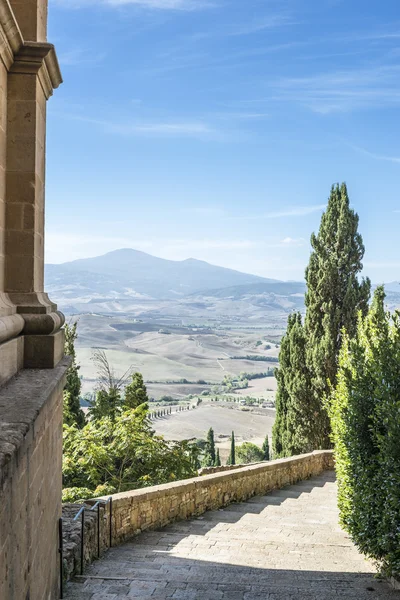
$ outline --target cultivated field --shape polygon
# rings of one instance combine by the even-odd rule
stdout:
[[[155,420],[152,424],[156,431],[170,440],[179,440],[195,438],[205,438],[210,426],[214,429],[216,444],[220,449],[222,461],[225,462],[229,454],[231,432],[234,431],[237,445],[245,441],[250,441],[261,447],[266,435],[271,438],[275,415],[274,411],[265,411],[266,415],[242,411],[238,408],[217,406],[210,403],[204,403],[195,410],[180,412],[164,418]]]
[[[236,376],[243,372],[254,374],[266,371],[277,366],[276,361],[279,351],[275,343],[269,342],[263,330],[245,329],[227,330],[178,325],[163,326],[152,322],[136,322],[121,318],[101,315],[80,315],[78,331],[77,357],[81,367],[84,393],[92,391],[96,377],[96,369],[91,359],[95,347],[104,349],[117,374],[121,375],[131,367],[143,374],[145,381],[149,383],[149,393],[156,398],[166,395],[181,398],[189,394],[196,395],[216,384],[220,384],[226,375]],[[271,397],[271,392],[267,394],[267,388],[274,389],[274,378],[250,381],[250,388],[244,395],[267,398]],[[265,357],[262,361],[246,359],[255,355]]]

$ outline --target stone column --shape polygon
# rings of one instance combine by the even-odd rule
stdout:
[[[29,368],[53,368],[63,356],[63,334],[60,330],[64,322],[64,317],[44,292],[44,213],[45,179],[46,101],[62,81],[54,47],[46,42],[47,0],[11,0],[11,4],[21,29],[24,41],[16,55],[8,75],[7,114],[7,136],[6,205],[5,268],[4,290],[16,308],[16,313],[23,318],[24,350],[24,367]]]

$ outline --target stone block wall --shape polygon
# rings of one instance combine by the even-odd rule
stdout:
[[[253,463],[245,465],[241,464],[235,465],[222,465],[218,467],[204,467],[199,470],[199,476],[214,474],[231,471],[246,467],[251,466],[258,464],[265,464],[265,462],[256,462],[258,463]]]
[[[183,520],[200,515],[207,511],[222,508],[234,502],[244,501],[256,495],[267,493],[271,491],[317,475],[328,469],[333,468],[333,451],[318,451],[310,454],[248,466],[226,472],[209,475],[159,486],[122,493],[113,496],[113,545],[120,544],[144,531],[159,528],[178,520]]]
[[[55,370],[23,370],[1,390],[0,401],[0,600],[54,600],[59,597],[58,538],[58,520],[61,515],[62,421],[62,393],[66,368],[69,363],[68,359],[64,359]]]
[[[83,504],[64,504],[62,509],[63,525],[63,574],[65,582],[75,575],[80,574],[81,566],[81,529],[82,525],[81,516],[74,522],[74,518],[79,512]],[[98,527],[98,522],[97,507],[85,503],[83,562],[84,567],[94,561],[98,556],[98,552],[99,548],[97,535]],[[100,507],[100,557],[109,548],[110,534],[109,526],[110,506]]]

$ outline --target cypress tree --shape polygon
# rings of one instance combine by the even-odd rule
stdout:
[[[207,435],[207,441],[208,451],[212,460],[213,464],[215,463],[216,455],[215,447],[214,432],[212,428],[210,428]]]
[[[273,441],[274,453],[276,457],[285,457],[309,452],[322,443],[318,422],[314,419],[320,405],[314,406],[310,373],[306,361],[307,338],[300,313],[294,313],[289,316],[287,333],[282,341],[280,356],[280,366],[276,374],[278,383],[277,398],[277,416],[273,431]]]
[[[215,444],[214,437],[214,432],[212,428],[210,428],[207,434],[207,439],[205,445],[205,453],[203,461],[203,467],[210,467],[215,466],[216,458]]]
[[[132,381],[125,389],[123,404],[124,407],[132,409],[135,409],[144,404],[148,405],[149,400],[146,387],[144,383],[143,377],[141,373],[137,372],[132,375]]]
[[[64,390],[64,421],[69,425],[75,424],[79,429],[83,428],[86,422],[84,413],[81,408],[80,404],[81,388],[81,381],[79,375],[80,366],[76,363],[76,358],[75,343],[77,339],[77,322],[65,325],[65,345],[64,350],[66,355],[71,357],[72,361],[70,366],[67,371],[66,380],[66,384]]]
[[[217,449],[216,454],[215,465],[216,467],[220,467],[221,465],[220,453],[219,449]]]
[[[265,438],[265,439],[262,446],[263,458],[264,461],[269,461],[270,459],[270,450],[268,434]]]
[[[316,439],[311,435],[309,439],[313,449],[330,447],[330,423],[325,403],[336,383],[339,353],[342,343],[343,329],[351,338],[355,334],[357,327],[358,313],[367,314],[371,285],[369,279],[359,280],[365,250],[362,237],[358,231],[359,216],[351,209],[346,184],[332,186],[327,209],[323,215],[318,235],[313,234],[310,241],[313,249],[306,272],[307,291],[305,300],[306,308],[305,326],[307,341],[307,364],[310,371],[313,397],[311,401],[317,409],[314,416],[320,432]]]
[[[229,465],[235,465],[236,463],[236,457],[235,438],[234,431],[232,431],[231,442],[231,447],[229,457],[227,463]]]

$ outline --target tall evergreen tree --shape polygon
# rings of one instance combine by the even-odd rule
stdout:
[[[116,388],[112,388],[108,390],[101,389],[97,391],[95,398],[89,409],[90,418],[95,421],[99,421],[105,417],[109,417],[113,422],[117,418],[118,410],[121,406],[121,398],[120,391]]]
[[[218,448],[216,451],[215,467],[220,467],[221,465],[220,452]]]
[[[341,521],[360,550],[378,562],[386,576],[400,577],[400,415],[400,312],[396,311],[393,315],[385,311],[385,294],[382,287],[377,287],[367,318],[359,319],[358,330],[354,337],[345,336],[340,355],[337,385],[330,404],[338,484],[338,497]]]
[[[69,426],[74,424],[80,429],[84,427],[85,423],[85,415],[80,406],[81,386],[81,381],[79,375],[80,366],[77,363],[76,358],[75,343],[78,337],[77,330],[78,322],[65,325],[65,345],[64,350],[66,355],[71,357],[72,361],[70,366],[67,371],[66,380],[66,384],[64,390],[64,420]]]
[[[276,373],[278,384],[276,402],[277,414],[273,432],[273,441],[274,455],[279,458],[304,453],[311,451],[321,443],[319,427],[315,417],[319,409],[319,405],[315,406],[312,393],[310,373],[306,363],[306,351],[307,341],[300,312],[289,315],[287,332],[282,341],[280,356],[280,367]]]
[[[263,458],[264,461],[269,461],[270,459],[270,448],[268,434],[265,438],[265,439],[262,446]]]
[[[216,458],[215,444],[214,437],[214,432],[212,428],[210,428],[207,434],[207,439],[205,445],[205,452],[203,462],[203,467],[211,467],[215,466]]]
[[[229,465],[235,465],[236,463],[236,455],[235,438],[234,431],[232,431],[231,442],[231,447],[230,452],[227,463]]]
[[[342,332],[344,328],[350,337],[356,333],[359,310],[364,316],[367,312],[371,285],[369,279],[359,280],[365,248],[361,236],[358,230],[359,216],[351,209],[346,184],[332,186],[327,209],[323,215],[318,235],[313,234],[310,241],[313,249],[306,272],[307,291],[305,300],[306,308],[305,326],[307,341],[307,365],[310,371],[313,395],[312,403],[319,408],[314,416],[321,434],[314,440],[311,435],[309,440],[314,449],[330,446],[330,425],[325,403],[332,387],[336,385],[339,352],[342,344]]]
[[[135,409],[143,404],[148,405],[149,401],[146,386],[145,386],[142,374],[137,372],[132,375],[132,380],[130,384],[125,388],[123,403],[124,408]]]
[[[207,445],[211,460],[212,460],[213,464],[215,463],[216,456],[215,443],[214,436],[214,432],[212,428],[210,428],[207,434]]]

